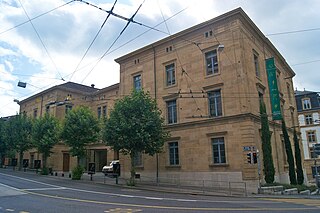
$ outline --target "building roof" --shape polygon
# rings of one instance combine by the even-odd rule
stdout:
[[[85,85],[80,84],[72,82],[68,82],[63,84],[57,86],[57,87],[71,89],[77,90],[83,92],[89,93],[94,92],[100,89],[94,88],[94,85],[90,87]]]
[[[76,91],[84,93],[89,94],[93,93],[99,90],[100,89],[94,88],[95,87],[91,86],[92,87],[84,85],[72,82],[66,82],[66,83],[59,85],[54,86],[29,97],[19,102],[19,104],[23,103],[36,97],[42,95],[51,91],[55,89],[64,89],[70,91]]]
[[[147,50],[152,49],[165,43],[184,36],[190,33],[203,28],[209,25],[219,23],[234,17],[238,17],[242,19],[244,23],[248,24],[248,25],[257,35],[259,37],[268,45],[281,60],[284,64],[291,76],[292,77],[296,76],[294,72],[281,54],[275,47],[272,43],[261,31],[244,11],[241,7],[239,7],[212,19],[191,27],[182,31],[177,33],[155,42],[139,49],[129,53],[114,60],[119,64],[131,57],[135,57],[136,55],[141,53]]]
[[[317,92],[313,91],[305,91],[307,90],[301,91],[295,90],[294,92],[295,96],[306,95],[314,93],[318,93]]]

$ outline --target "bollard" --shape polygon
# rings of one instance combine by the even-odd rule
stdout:
[[[118,175],[116,175],[116,184],[118,184]]]
[[[71,173],[69,173],[69,178],[71,178]]]
[[[64,177],[64,173],[62,173],[62,177]]]

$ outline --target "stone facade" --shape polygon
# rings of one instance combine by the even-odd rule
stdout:
[[[247,154],[261,149],[259,102],[262,98],[266,104],[272,136],[271,140],[276,182],[288,183],[288,169],[282,137],[281,122],[272,120],[269,90],[265,63],[265,59],[274,57],[277,69],[277,77],[282,113],[288,127],[292,127],[298,124],[292,79],[295,74],[278,51],[250,19],[240,8],[185,30],[116,59],[120,66],[120,83],[100,90],[78,85],[75,90],[60,85],[44,91],[21,102],[21,111],[31,116],[40,110],[40,115],[44,115],[47,104],[52,102],[49,112],[63,120],[65,113],[65,106],[85,105],[91,107],[98,117],[102,117],[109,113],[115,99],[129,94],[134,89],[147,90],[156,101],[166,122],[166,128],[172,134],[164,146],[162,152],[154,156],[150,156],[140,153],[135,161],[136,169],[142,179],[168,182],[185,181],[214,184],[229,182],[247,184],[248,191],[256,192],[259,181],[263,182],[263,161],[261,153],[258,161],[261,165],[261,176],[258,175],[258,164],[248,164]],[[111,160],[120,158],[121,177],[130,177],[130,162],[128,156],[119,156],[101,143],[96,143],[88,147],[88,154],[86,163],[99,160],[98,167]],[[66,170],[62,160],[68,158],[68,148],[62,143],[54,147],[54,153],[47,163],[55,170],[60,171]],[[75,158],[69,158],[69,171],[75,164]],[[291,139],[293,129],[288,129]]]
[[[70,82],[67,83],[50,88],[19,102],[20,106],[20,113],[24,113],[33,118],[42,117],[46,112],[56,117],[62,121],[68,111],[78,106],[87,106],[91,108],[98,118],[108,117],[108,109],[112,108],[118,94],[119,83],[99,90],[93,87],[93,85],[90,87]],[[48,167],[58,172],[70,172],[77,162],[76,158],[71,156],[69,153],[69,147],[62,142],[58,142],[58,144],[52,149],[52,153],[47,162]],[[112,160],[116,157],[113,151],[101,142],[100,142],[87,146],[87,158],[81,161],[82,165],[87,168],[89,162],[96,162],[96,171],[101,171],[102,167]],[[24,159],[29,159],[29,168],[34,168],[34,160],[41,160],[42,156],[38,153],[36,149],[32,149],[25,153],[24,154]]]
[[[267,106],[267,112],[271,115],[271,107],[265,62],[267,58],[274,57],[277,69],[277,80],[280,96],[281,107],[287,126],[291,127],[298,123],[292,78],[295,74],[278,51],[242,10],[239,8],[211,20],[190,28],[116,59],[120,66],[120,96],[128,95],[133,88],[147,90],[156,100],[166,120],[167,128],[171,133],[171,137],[166,143],[161,154],[153,157],[143,155],[138,167],[138,173],[149,178],[169,179],[174,178],[182,179],[228,181],[245,181],[256,188],[259,181],[257,164],[247,164],[248,146],[261,151],[259,101],[262,97]],[[281,122],[273,121],[270,116],[270,130],[272,134],[272,150],[277,182],[288,182],[288,166],[286,162],[284,146],[282,139]],[[120,157],[124,176],[129,175],[130,164],[127,157]],[[289,134],[292,138],[292,132],[289,128]]]

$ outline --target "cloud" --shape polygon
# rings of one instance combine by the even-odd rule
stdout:
[[[263,33],[271,33],[319,27],[317,20],[320,20],[320,1],[316,0],[303,1],[297,0],[288,1],[268,0],[230,0],[226,1],[210,0],[204,0],[200,2],[195,0],[146,0],[134,19],[151,27],[163,22],[163,18],[168,18],[182,9],[188,9],[156,28],[167,33],[163,33],[152,30],[127,44],[126,43],[149,29],[132,22],[111,49],[112,53],[108,54],[96,65],[95,69],[91,71],[96,62],[115,40],[127,22],[111,15],[96,40],[81,63],[78,70],[75,70],[81,59],[106,18],[107,13],[91,6],[78,2],[72,2],[32,21],[37,33],[29,22],[4,33],[8,29],[28,20],[18,1],[12,0],[2,0],[0,4],[0,71],[1,75],[0,84],[7,88],[11,84],[10,90],[14,97],[26,97],[42,90],[37,88],[45,88],[62,83],[61,76],[67,80],[74,74],[71,80],[88,85],[92,83],[101,88],[119,82],[119,66],[114,59],[168,36],[167,29],[172,34],[190,27],[241,6]],[[268,37],[279,50],[290,64],[320,59],[320,49],[316,45],[320,34],[320,30],[307,33],[291,34]],[[317,80],[320,76],[317,71],[319,63],[315,63],[304,66],[293,66],[297,74],[295,78],[295,87],[319,91]],[[59,0],[29,0],[21,1],[30,18],[31,18],[67,3],[67,1]],[[142,2],[135,0],[117,1],[114,12],[129,18],[132,16]],[[113,1],[104,1],[92,0],[93,3],[106,10],[112,9]],[[35,86],[22,89],[16,87],[18,79]],[[47,52],[36,34],[39,34],[47,50]],[[0,117],[3,111],[0,105]],[[6,98],[2,100],[10,100]]]

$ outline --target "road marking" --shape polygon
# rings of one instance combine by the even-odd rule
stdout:
[[[33,180],[29,179],[16,176],[6,174],[2,173],[0,173],[0,175],[2,175],[15,178],[31,182],[44,185],[54,187],[60,188],[60,186],[49,184]]]
[[[12,212],[16,211],[13,209],[5,209],[5,211]]]
[[[273,198],[263,198],[266,200],[281,202],[284,202],[296,204],[300,204],[310,206],[314,206],[320,208],[320,200],[318,199],[311,199],[295,198],[277,198],[279,199]]]
[[[0,186],[2,186],[15,190],[20,191],[20,189],[14,187],[4,184],[0,183]]]
[[[129,213],[140,212],[143,210],[139,209],[126,209],[116,208],[114,209],[110,209],[103,212],[107,213],[111,212],[118,213]]]
[[[57,188],[38,188],[24,189],[20,189],[23,191],[40,191],[55,190],[63,190],[68,188],[63,187],[59,187]]]
[[[295,211],[314,210],[319,208],[313,207],[290,207],[292,208],[287,207],[279,208],[280,207],[274,208],[267,207],[263,208],[254,207],[250,208],[243,208],[239,207],[231,208],[219,208],[207,207],[209,208],[201,207],[188,207],[166,206],[161,206],[157,205],[151,206],[153,205],[133,204],[119,203],[91,200],[87,200],[74,198],[57,196],[50,195],[38,193],[34,192],[26,191],[28,193],[34,195],[51,198],[63,200],[64,200],[87,203],[91,203],[103,205],[112,205],[117,206],[136,207],[141,208],[158,209],[162,209],[179,210],[183,210],[204,211],[269,211],[267,212],[274,211]]]

